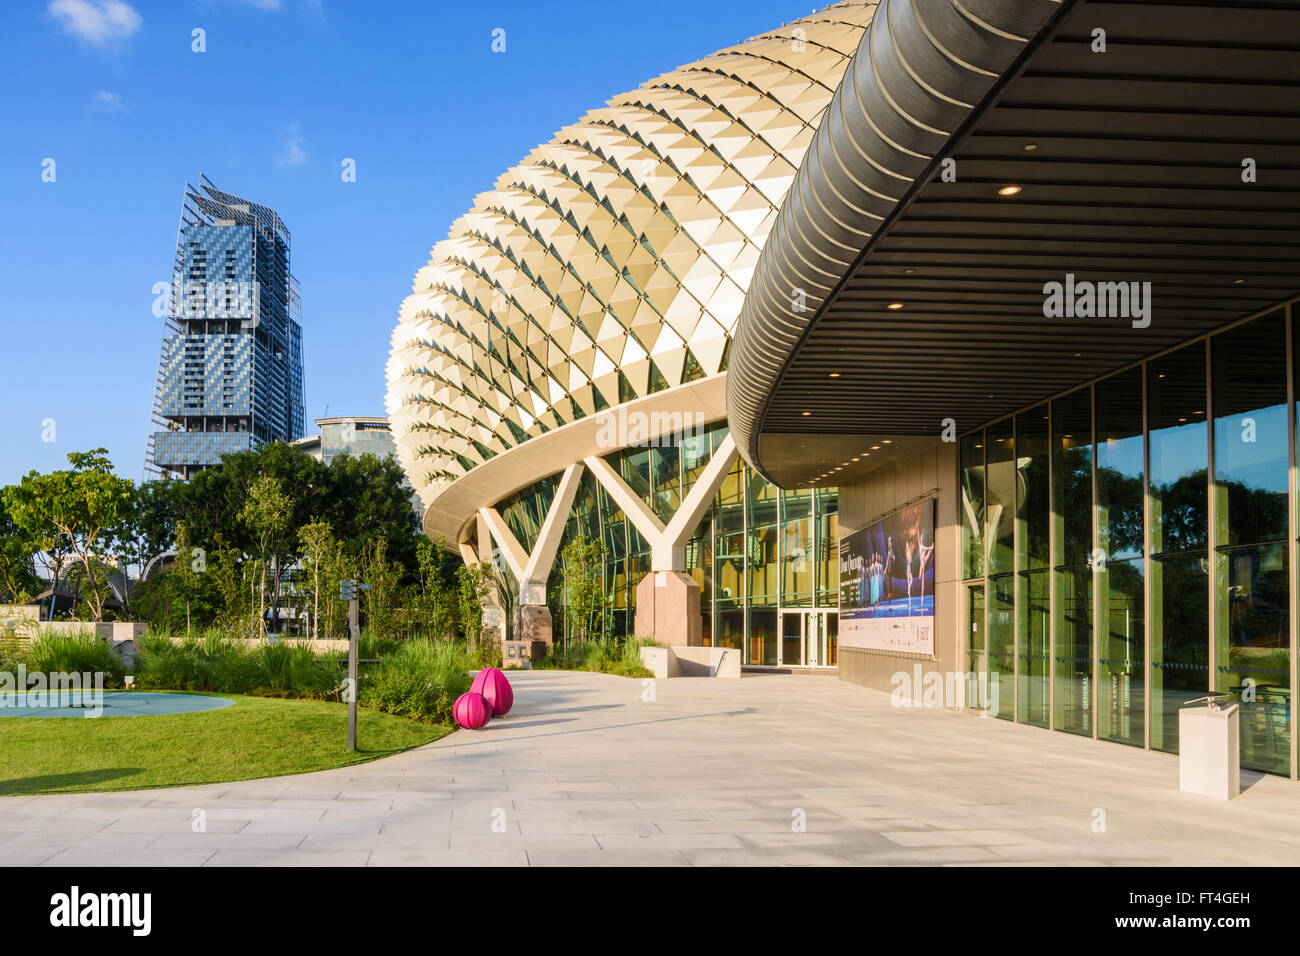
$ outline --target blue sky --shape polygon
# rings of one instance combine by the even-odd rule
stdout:
[[[105,446],[121,474],[139,479],[156,373],[162,321],[153,315],[153,285],[169,278],[183,186],[204,171],[219,187],[276,208],[293,234],[292,269],[302,284],[308,420],[330,414],[383,414],[388,341],[413,275],[451,224],[505,169],[587,110],[657,74],[810,12],[812,5],[770,0],[658,0],[649,6],[606,0],[555,2],[385,2],[378,0],[42,0],[9,6],[0,48],[0,316],[0,484],[12,483],[28,471],[62,467],[67,452]],[[356,159],[357,182],[342,183],[340,162]],[[206,53],[191,51],[193,29],[205,30]],[[505,29],[506,52],[490,50],[495,28]],[[42,163],[54,159],[55,182],[42,182]]]

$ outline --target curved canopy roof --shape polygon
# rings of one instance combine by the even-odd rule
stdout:
[[[786,487],[818,479],[869,441],[891,436],[895,450],[934,440],[949,419],[963,432],[1292,296],[1300,286],[1300,4],[1094,2],[1090,0],[884,0],[818,131],[761,256],[737,326],[728,385],[728,417],[741,453],[764,474]],[[1053,314],[1047,291],[1051,283],[1124,283],[1110,288],[1111,315]],[[1127,305],[1151,311],[1115,314],[1121,292],[1146,293]],[[879,462],[878,456],[835,474],[838,482]]]

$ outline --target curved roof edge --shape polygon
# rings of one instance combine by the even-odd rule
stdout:
[[[726,401],[729,424],[742,457],[765,477],[771,477],[759,459],[759,438],[769,402],[796,352],[838,287],[921,186],[931,179],[945,153],[962,135],[1078,0],[883,0],[819,126],[760,257],[738,321],[729,370]]]

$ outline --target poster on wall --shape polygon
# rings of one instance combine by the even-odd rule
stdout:
[[[932,655],[935,588],[934,532],[938,496],[932,496],[905,506],[852,533],[841,536],[839,546],[839,646]]]

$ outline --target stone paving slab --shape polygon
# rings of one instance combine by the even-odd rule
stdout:
[[[433,866],[1071,865],[1275,865],[1300,863],[1300,786],[1278,778],[1245,773],[1242,797],[1227,804],[1179,793],[1176,757],[948,711],[892,708],[889,696],[818,675],[747,675],[739,681],[659,680],[654,703],[643,703],[641,682],[604,675],[543,671],[514,674],[516,709],[481,732],[459,732],[424,747],[376,762],[299,776],[151,791],[0,798],[0,865]],[[193,833],[194,810],[203,810],[207,831]]]

